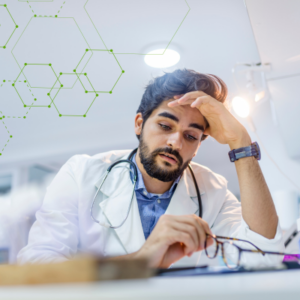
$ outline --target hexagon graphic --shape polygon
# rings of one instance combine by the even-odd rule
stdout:
[[[0,4],[0,48],[6,49],[7,45],[14,33],[18,27],[18,26],[15,22],[6,4]]]
[[[124,1],[116,0],[87,0],[84,7],[100,38],[107,50],[112,48],[115,54],[141,54],[145,55],[149,46],[159,42],[160,48],[167,49],[180,29],[190,10],[190,8],[186,0],[128,0]],[[134,14],[134,18],[129,17]]]
[[[29,1],[25,0],[18,0],[18,2],[23,2],[25,7],[26,6],[30,9],[32,13],[37,15],[40,16],[45,16],[49,17],[53,16],[54,17],[59,15],[59,14],[63,9],[65,5],[68,0],[33,0]]]
[[[22,103],[23,107],[48,107],[52,102],[48,94],[48,90],[58,81],[58,77],[55,72],[51,64],[37,64],[25,63],[18,76],[12,84],[18,96]],[[31,81],[32,85],[36,85],[40,87],[29,87],[28,77]],[[27,76],[24,75],[26,71]],[[22,84],[20,83],[26,83],[26,85]]]
[[[16,80],[3,80],[0,84],[0,106],[2,111],[2,115],[7,119],[27,119],[31,107],[29,106],[25,108],[21,101],[19,96],[12,84],[14,84]],[[35,101],[29,86],[27,82],[23,82],[26,80],[17,80],[19,91],[27,104],[27,102],[33,105]]]
[[[82,34],[74,18],[44,17],[35,16],[31,18],[17,42],[12,50],[13,57],[14,57],[21,70],[25,63],[32,62],[36,64],[44,64],[48,62],[51,62],[54,71],[58,73],[62,70],[65,72],[72,72],[74,68],[82,56],[83,51],[87,48],[90,48],[85,38]],[[24,75],[31,88],[34,86],[24,72]],[[69,86],[65,86],[65,88],[72,88],[77,78],[74,78],[75,81]],[[35,88],[42,88],[42,86],[35,86]]]
[[[94,102],[99,95],[94,91],[89,79],[86,73],[64,73],[60,72],[59,76],[57,81],[49,92],[50,97],[52,101],[51,106],[53,105],[58,113],[59,117],[85,117],[92,106]],[[73,82],[73,77],[77,77],[78,79],[74,85],[73,89],[63,89],[64,85],[69,83],[70,81]],[[61,87],[57,90],[53,89],[59,87]],[[89,92],[88,89],[92,91],[93,92]]]
[[[88,75],[90,86],[94,89],[91,91],[88,92],[96,91],[98,93],[112,93],[121,76],[125,73],[116,57],[113,52],[113,50],[97,49],[86,49],[84,54],[79,63],[73,71],[77,72],[78,67],[80,69],[84,68],[84,73]],[[85,57],[91,53],[93,54],[88,60],[88,64],[84,67],[85,61],[86,61]]]
[[[2,157],[3,153],[7,146],[10,141],[11,138],[13,137],[9,131],[4,121],[6,119],[2,115],[0,110],[0,158]]]

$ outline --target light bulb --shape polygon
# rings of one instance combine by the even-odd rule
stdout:
[[[250,110],[249,103],[244,98],[240,97],[234,97],[232,101],[232,105],[233,109],[238,116],[242,118],[245,118],[249,116]]]
[[[257,102],[261,100],[265,97],[265,91],[263,90],[261,91],[255,95],[255,102]]]
[[[144,59],[146,64],[152,67],[157,68],[165,68],[170,67],[178,63],[180,59],[180,57],[179,53],[173,50],[169,49],[165,50],[166,49],[158,49],[152,51],[146,54]]]

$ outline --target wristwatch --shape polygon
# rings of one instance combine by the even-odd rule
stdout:
[[[261,154],[259,146],[257,142],[253,142],[250,146],[231,150],[228,154],[231,162],[235,162],[237,160],[241,158],[254,156],[257,160],[260,160],[261,158]]]

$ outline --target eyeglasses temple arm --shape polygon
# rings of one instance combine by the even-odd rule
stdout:
[[[258,247],[249,241],[241,239],[234,238],[221,236],[214,236],[217,238],[229,240],[238,241],[245,242],[250,244],[258,250],[259,252],[264,253],[266,252],[262,250]]]
[[[277,255],[285,255],[292,256],[298,259],[299,261],[300,259],[299,254],[292,254],[280,252],[264,251],[254,250],[246,249],[242,249],[241,247],[241,250],[246,252],[261,253],[264,255],[266,254]]]

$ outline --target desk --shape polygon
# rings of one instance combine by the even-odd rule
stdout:
[[[172,277],[158,278],[153,278],[144,280],[111,281],[88,284],[48,285],[38,286],[0,287],[0,300],[87,300],[126,299],[135,300],[152,299],[157,300],[161,299],[168,300],[216,299],[227,300],[264,300],[268,299],[277,300],[289,300],[300,299],[300,270],[289,270],[289,271],[254,273],[242,273],[238,274],[171,278]]]

